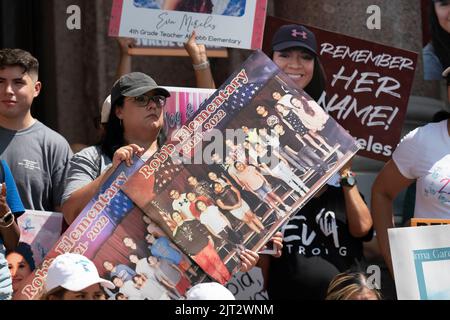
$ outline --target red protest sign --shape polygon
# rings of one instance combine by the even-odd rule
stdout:
[[[318,44],[318,52],[327,77],[327,83],[326,90],[317,102],[334,118],[357,139],[362,148],[360,155],[387,162],[400,139],[401,132],[406,112],[417,60],[417,53],[387,46],[372,42],[317,28],[306,26],[315,34]],[[266,53],[271,54],[271,40],[274,33],[281,25],[297,23],[272,17],[268,17],[266,25],[263,49]]]

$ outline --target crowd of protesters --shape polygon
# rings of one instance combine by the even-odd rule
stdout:
[[[159,150],[163,142],[160,134],[164,124],[164,105],[170,93],[147,74],[131,71],[131,57],[126,54],[127,48],[133,45],[133,40],[120,39],[121,58],[116,79],[102,108],[102,130],[100,142],[93,146],[86,146],[74,155],[65,139],[32,116],[30,109],[42,86],[39,80],[39,62],[29,53],[20,49],[0,49],[0,56],[0,183],[0,300],[11,299],[19,284],[35,267],[25,254],[26,244],[19,244],[20,233],[16,219],[27,209],[63,212],[65,221],[69,225],[73,222],[115,169],[123,162],[130,164],[134,155],[146,160]],[[240,251],[241,271],[247,271],[256,266],[261,267],[269,299],[327,299],[331,300],[352,299],[381,299],[380,293],[367,284],[367,276],[361,269],[364,264],[363,243],[372,239],[375,229],[380,250],[392,274],[392,263],[389,248],[387,229],[393,227],[393,201],[401,190],[416,182],[416,193],[414,217],[429,218],[446,218],[450,202],[424,192],[432,188],[440,188],[433,184],[437,175],[442,179],[446,177],[449,163],[450,137],[450,122],[446,119],[413,130],[401,142],[374,182],[372,193],[372,209],[368,207],[359,191],[350,161],[340,169],[337,178],[324,185],[305,206],[300,209],[272,239],[277,253],[266,255],[247,250]],[[318,46],[314,33],[302,25],[284,25],[275,33],[271,45],[273,62],[294,81],[297,87],[317,99],[325,87],[326,79],[318,53]],[[66,253],[57,257],[49,267],[43,299],[106,299],[106,289],[114,289],[115,283],[101,278],[94,263],[82,255]],[[204,46],[196,43],[195,31],[184,46],[192,60],[198,88],[216,88]],[[217,284],[204,284],[190,289],[185,296],[195,299],[211,298],[224,299],[233,297]],[[297,157],[303,159],[312,153],[311,163],[316,161],[317,168],[322,168],[321,158],[305,142],[303,147],[285,152],[290,160]],[[215,176],[216,193],[236,194],[230,182]],[[304,236],[315,234],[310,245],[322,248],[319,255],[304,250]],[[229,207],[236,211],[240,207],[223,195],[218,203],[221,210]],[[195,218],[185,218],[180,211],[174,224],[178,233],[182,233],[181,225]],[[317,131],[298,122],[289,129],[309,132],[313,138]],[[264,190],[258,193],[263,198],[272,191]],[[235,176],[244,175],[236,165]],[[203,200],[204,208],[210,208],[208,201]],[[204,241],[209,242],[213,237],[209,234]],[[258,217],[251,215],[247,224]],[[123,297],[122,293],[116,295],[117,300]],[[432,172],[429,168],[442,168]],[[448,68],[444,74],[448,78]]]

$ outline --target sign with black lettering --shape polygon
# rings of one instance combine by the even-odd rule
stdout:
[[[391,47],[376,43],[317,28],[305,26],[315,33],[318,44],[318,53],[326,74],[327,82],[326,89],[317,102],[323,108],[357,139],[362,148],[360,155],[379,160],[385,161],[389,159],[400,139],[401,133],[413,80],[417,59],[417,53]],[[297,23],[268,16],[265,31],[263,50],[267,53],[271,52],[271,40],[275,31],[282,25]]]
[[[268,294],[264,287],[264,280],[262,275],[261,268],[255,267],[247,272],[240,272],[234,275],[225,285],[226,288],[230,290],[237,300],[269,300]]]
[[[114,0],[112,8],[109,30],[109,36],[115,36],[179,42],[186,42],[195,29],[197,42],[208,45],[250,49],[261,49],[267,4],[267,0],[251,0],[219,1],[204,3],[196,1],[142,0]]]
[[[142,39],[138,38],[136,41],[136,46],[128,49],[128,55],[147,56],[184,56],[189,57],[188,52],[186,51],[182,42],[156,40]],[[226,48],[220,47],[210,46],[206,46],[207,52],[208,57],[213,58],[228,58],[228,52]]]

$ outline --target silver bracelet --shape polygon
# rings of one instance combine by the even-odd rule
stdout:
[[[11,211],[8,211],[4,216],[0,218],[0,228],[8,228],[15,223],[15,218]],[[4,223],[7,223],[7,225],[4,225]],[[9,222],[6,220],[10,220]]]
[[[194,70],[203,70],[209,68],[210,65],[209,60],[206,60],[205,62],[198,64],[194,64],[192,65]]]

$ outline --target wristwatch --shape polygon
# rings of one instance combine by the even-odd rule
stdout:
[[[352,187],[356,185],[356,175],[355,173],[351,171],[347,171],[343,176],[342,174],[340,180],[340,184],[343,188],[343,186]]]
[[[6,224],[4,225],[11,223],[11,222],[13,219],[13,215],[11,211],[12,210],[8,211],[3,217],[0,217],[0,223],[2,224]]]

